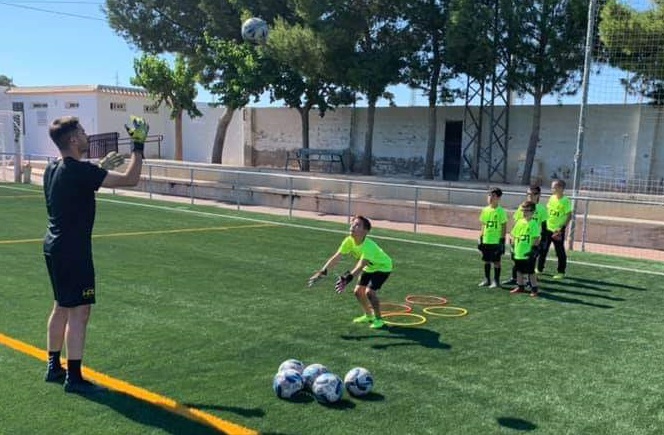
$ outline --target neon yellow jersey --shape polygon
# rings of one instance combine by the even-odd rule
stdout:
[[[391,272],[393,267],[392,259],[372,240],[365,237],[364,241],[360,244],[356,244],[352,236],[347,236],[342,242],[339,247],[338,252],[344,255],[349,254],[357,260],[365,260],[369,263],[362,270],[366,272]]]
[[[547,229],[550,231],[556,231],[561,229],[566,224],[568,216],[572,212],[571,200],[566,196],[562,196],[559,200],[556,196],[551,196],[548,201],[547,206],[548,215],[547,224]]]
[[[548,220],[548,212],[545,206],[537,202],[535,211],[533,214],[532,220],[534,220],[540,224],[540,225]],[[513,217],[514,223],[523,218],[523,213],[522,208],[523,207],[519,206],[515,213]]]
[[[483,208],[479,219],[482,224],[482,243],[487,244],[499,244],[502,237],[503,239],[503,229],[508,220],[506,211],[500,206],[494,208],[490,206],[487,206]]]
[[[517,221],[511,232],[513,247],[514,259],[519,260],[524,260],[528,258],[528,255],[533,248],[535,242],[541,235],[541,225],[533,219],[529,221],[523,218]]]

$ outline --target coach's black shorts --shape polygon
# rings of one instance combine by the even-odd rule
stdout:
[[[480,249],[482,253],[482,260],[486,262],[496,262],[500,261],[503,253],[502,248],[500,244],[483,244]]]
[[[74,257],[63,255],[44,254],[53,290],[54,298],[61,307],[74,307],[82,305],[95,304],[95,276],[92,255],[83,255],[79,257]]]
[[[390,272],[362,272],[361,276],[360,274],[358,285],[367,287],[375,291],[379,290],[385,282],[390,276]]]
[[[536,262],[534,256],[533,258],[520,260],[516,259],[514,260],[514,264],[517,272],[524,274],[535,274],[535,264]]]

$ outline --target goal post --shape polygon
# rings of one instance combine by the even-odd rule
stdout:
[[[22,112],[6,110],[0,110],[0,179],[3,181],[21,182],[21,178],[24,170],[24,118]]]

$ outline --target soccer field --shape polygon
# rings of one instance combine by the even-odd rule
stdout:
[[[0,344],[4,380],[0,384],[0,434],[207,434],[245,430],[268,434],[501,434],[531,432],[541,434],[659,434],[664,426],[664,378],[662,374],[664,331],[664,264],[573,252],[565,281],[554,281],[545,273],[539,299],[476,287],[482,276],[482,263],[471,241],[377,229],[370,234],[394,259],[395,270],[379,294],[384,302],[403,303],[409,294],[446,297],[448,305],[468,310],[464,317],[436,317],[425,314],[426,323],[417,327],[394,327],[376,331],[350,322],[361,311],[351,292],[337,296],[331,276],[312,289],[306,287],[307,278],[334,252],[348,228],[344,225],[99,194],[93,244],[97,274],[97,304],[93,309],[84,364],[115,390],[90,398],[66,395],[59,386],[42,382],[44,364],[38,356]],[[47,220],[40,188],[0,184],[0,264],[0,335],[44,350],[46,320],[52,305],[52,294],[42,255],[41,241]],[[270,384],[280,362],[289,358],[323,364],[341,377],[353,366],[367,367],[375,376],[374,393],[362,400],[345,395],[341,403],[325,407],[306,394],[291,402],[276,398]],[[340,273],[353,264],[350,258],[335,270]],[[506,259],[502,277],[508,276],[511,265]],[[422,306],[413,306],[413,313],[422,314]]]

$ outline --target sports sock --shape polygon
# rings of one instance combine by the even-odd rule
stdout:
[[[82,381],[81,366],[81,360],[69,360],[68,358],[67,363],[67,379],[71,382],[78,382]]]
[[[494,271],[495,281],[498,283],[500,283],[501,268],[499,267],[494,267]]]
[[[517,271],[516,266],[513,266],[512,269],[512,279],[516,280],[517,276]]]
[[[49,371],[53,371],[56,370],[61,369],[61,365],[60,360],[61,351],[49,351],[48,354],[48,360],[47,367]]]
[[[491,271],[491,264],[489,263],[485,263],[484,268],[485,277],[487,281],[490,281]]]

